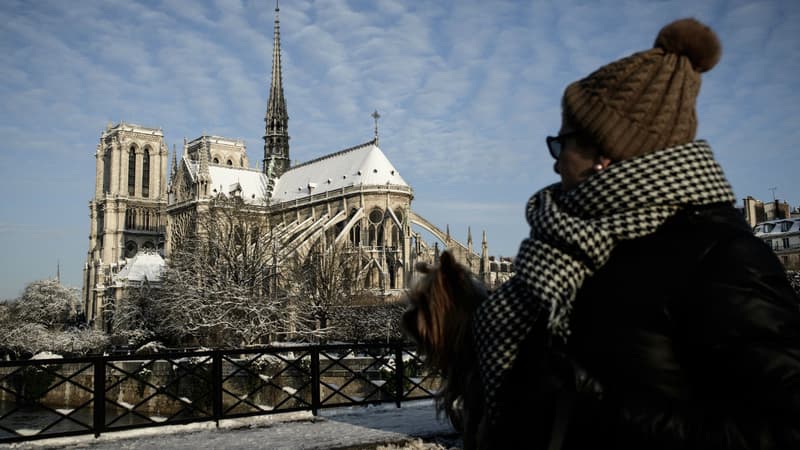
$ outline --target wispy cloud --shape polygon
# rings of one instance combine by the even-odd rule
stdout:
[[[699,134],[712,142],[739,196],[767,197],[772,186],[793,205],[800,203],[796,174],[800,156],[793,148],[800,139],[800,91],[796,75],[800,69],[800,3],[777,1],[719,3],[678,0],[655,2],[578,1],[540,2],[449,0],[352,2],[341,0],[299,0],[280,4],[285,92],[289,109],[292,159],[306,160],[368,140],[372,134],[371,110],[379,109],[382,149],[415,189],[417,207],[432,220],[451,224],[453,230],[488,228],[491,249],[511,255],[526,231],[520,212],[531,192],[556,179],[542,139],[558,130],[563,87],[610,61],[650,46],[659,28],[672,19],[689,15],[709,23],[719,34],[725,50],[720,64],[705,76],[698,104]],[[14,217],[30,217],[29,228],[48,230],[49,209],[58,209],[67,229],[83,230],[70,237],[80,249],[69,264],[81,265],[85,253],[86,203],[94,191],[94,149],[105,122],[124,120],[162,128],[170,145],[206,132],[245,139],[251,161],[261,160],[263,120],[271,61],[274,12],[272,4],[251,0],[166,1],[161,2],[88,0],[79,2],[6,0],[0,3],[0,154],[16,163],[0,168],[0,190],[23,193],[8,202],[0,214],[3,224],[16,223]],[[69,197],[76,207],[61,210]],[[17,277],[24,280],[26,267],[21,267]]]

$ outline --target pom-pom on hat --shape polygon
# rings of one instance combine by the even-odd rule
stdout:
[[[600,146],[603,155],[616,162],[695,140],[697,126],[695,105],[701,82],[700,74],[713,68],[720,59],[721,45],[715,33],[707,26],[692,18],[687,18],[670,23],[660,30],[652,49],[634,54],[604,66],[582,79],[571,84],[566,88],[562,102],[564,119],[577,128]]]

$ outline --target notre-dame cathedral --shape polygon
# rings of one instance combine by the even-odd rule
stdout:
[[[411,226],[417,226],[431,233],[466,266],[488,283],[493,284],[510,271],[510,262],[489,261],[485,232],[479,252],[474,251],[471,232],[464,245],[426,220],[412,210],[413,190],[380,149],[376,111],[374,137],[367,142],[292,166],[290,160],[288,117],[282,82],[279,17],[276,7],[271,81],[266,109],[263,154],[260,168],[251,168],[245,144],[242,140],[210,135],[183,142],[182,155],[173,150],[171,165],[162,130],[123,122],[108,125],[101,135],[96,150],[96,191],[90,203],[90,226],[89,247],[83,282],[84,310],[96,328],[108,328],[108,316],[128,286],[143,282],[157,282],[161,270],[180,237],[211,204],[218,197],[237,198],[269,216],[283,257],[302,257],[313,244],[321,240],[327,245],[340,245],[359,254],[362,278],[365,286],[389,295],[401,293],[411,282],[416,261],[434,262],[438,255],[438,244],[431,248]]]

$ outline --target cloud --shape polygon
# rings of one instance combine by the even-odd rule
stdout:
[[[560,125],[560,98],[565,86],[608,62],[650,46],[659,28],[671,19],[692,15],[711,24],[723,40],[724,54],[719,66],[704,75],[698,106],[700,136],[710,139],[738,194],[772,195],[763,187],[777,185],[793,206],[800,202],[796,179],[800,90],[795,76],[800,69],[800,5],[796,2],[723,3],[688,1],[637,2],[582,1],[538,2],[453,0],[441,2],[297,0],[280,4],[283,83],[290,116],[291,158],[304,161],[371,139],[373,130],[372,110],[379,109],[381,146],[415,191],[415,205],[438,224],[450,222],[455,228],[487,224],[491,245],[509,255],[526,231],[520,211],[531,192],[557,179],[543,144],[545,135],[555,133]],[[251,161],[261,160],[263,119],[272,62],[273,6],[257,0],[227,0],[143,2],[130,0],[65,2],[56,0],[31,2],[7,0],[0,3],[0,136],[0,154],[16,163],[0,168],[0,189],[18,193],[3,210],[8,215],[31,217],[30,228],[46,229],[52,217],[25,204],[29,202],[42,211],[58,208],[70,197],[78,206],[62,215],[82,229],[69,239],[85,244],[86,202],[94,191],[94,150],[105,123],[122,120],[163,128],[169,146],[205,132],[245,139]],[[83,264],[82,250],[73,259]]]

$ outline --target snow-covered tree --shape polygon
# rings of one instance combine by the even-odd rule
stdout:
[[[261,210],[251,208],[239,199],[220,199],[213,203],[208,211],[197,217],[197,232],[182,236],[181,245],[173,250],[163,274],[160,287],[153,296],[154,320],[153,330],[157,337],[168,337],[170,343],[194,343],[206,346],[238,346],[259,343],[282,328],[285,318],[284,297],[274,293],[274,248],[268,219]]]
[[[335,245],[326,246],[324,240],[320,239],[311,248],[308,254],[303,258],[298,257],[291,262],[287,277],[287,285],[291,294],[293,307],[299,313],[295,316],[296,332],[324,336],[334,330],[337,325],[333,319],[332,314],[337,308],[353,305],[365,292],[359,279],[359,255],[343,247]]]
[[[111,323],[111,339],[114,344],[130,344],[137,347],[151,340],[155,335],[155,327],[159,320],[157,316],[159,310],[153,298],[155,291],[148,281],[137,287],[130,287],[122,298],[115,303]]]
[[[0,323],[3,331],[0,335],[0,349],[9,355],[16,357],[27,357],[44,351],[62,354],[74,355],[101,352],[108,344],[108,338],[104,333],[76,327],[74,321],[77,306],[79,299],[77,289],[63,286],[56,280],[39,280],[29,284],[19,299],[7,306],[4,318],[0,313]]]
[[[407,306],[404,302],[385,303],[381,299],[366,304],[346,305],[334,308],[331,315],[334,326],[330,334],[331,339],[350,342],[378,342],[397,341],[403,338],[400,328],[401,317]]]
[[[79,301],[79,294],[77,289],[61,285],[57,280],[51,279],[33,281],[26,287],[22,295],[13,306],[13,315],[18,322],[40,324],[49,329],[62,328],[70,323],[76,312],[76,307]]]

